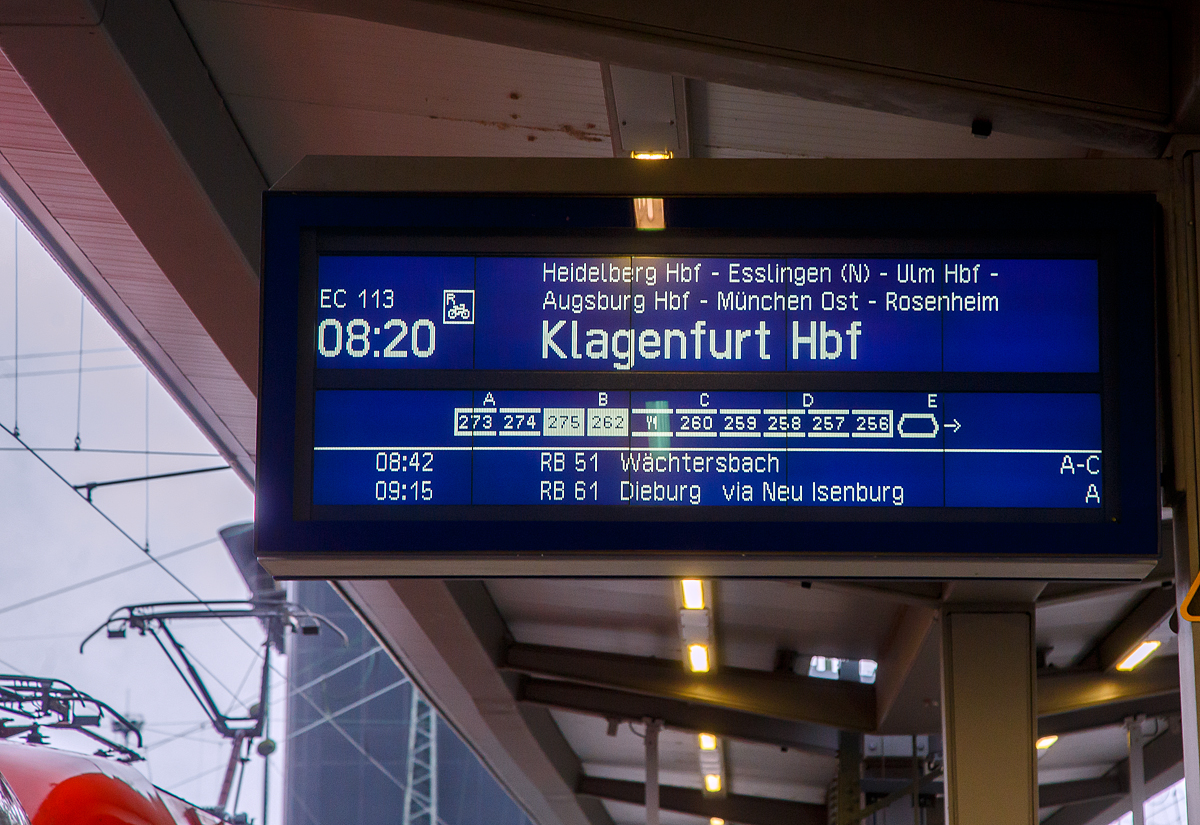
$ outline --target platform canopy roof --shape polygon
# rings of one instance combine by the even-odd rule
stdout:
[[[670,148],[677,158],[1024,159],[1073,163],[1163,157],[1175,135],[1200,132],[1200,39],[1191,2],[1027,2],[928,0],[916,6],[872,0],[835,3],[695,0],[689,4],[494,0],[0,0],[0,187],[5,198],[249,484],[254,479],[261,198],[308,156],[452,156],[486,158],[614,158],[642,148]],[[939,733],[938,607],[956,597],[1037,600],[1039,728],[1062,738],[1040,761],[1043,816],[1056,823],[1089,822],[1125,794],[1123,718],[1139,713],[1166,718],[1178,713],[1178,677],[1167,620],[1174,606],[1168,562],[1143,583],[1109,586],[1031,581],[988,586],[946,582],[828,582],[725,580],[714,584],[721,685],[714,694],[697,696],[681,668],[674,583],[656,580],[366,581],[340,587],[538,825],[633,823],[641,818],[642,744],[627,722],[661,718],[664,823],[818,821],[834,770],[838,730],[910,736]],[[730,784],[723,808],[701,795],[695,736],[701,729],[724,736]],[[1167,642],[1157,660],[1132,676],[1115,677],[1110,656],[1124,641],[1156,632]],[[1178,722],[1159,729],[1146,765],[1159,785],[1181,775]],[[874,684],[809,678],[812,656],[879,662]]]

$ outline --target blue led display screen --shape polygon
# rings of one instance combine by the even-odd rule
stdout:
[[[665,196],[665,230],[637,231],[628,195],[327,194],[271,192],[266,199],[257,503],[260,555],[273,558],[420,560],[418,567],[294,567],[304,575],[691,575],[704,568],[716,575],[933,575],[908,566],[917,558],[962,561],[970,575],[1004,576],[992,561],[1020,556],[1083,562],[1117,560],[1094,576],[1139,572],[1156,555],[1160,519],[1155,300],[1158,205],[1149,195]],[[814,569],[814,558],[851,566]]]
[[[615,391],[324,390],[317,392],[313,500],[317,505],[528,504],[831,507],[1013,507],[1100,508],[1103,495],[1100,398],[1093,394]]]
[[[668,257],[488,257],[326,256],[319,261],[317,368],[600,371],[1036,372],[1096,373],[1099,369],[1099,286],[1096,260],[933,260]]]
[[[1061,508],[1100,511],[1104,494],[1099,366],[1099,281],[1097,260],[928,259],[610,256],[591,257],[328,255],[319,257],[314,365],[318,373],[343,370],[515,372],[567,370],[590,375],[591,390],[515,390],[493,385],[447,389],[321,389],[314,399],[313,505],[538,505],[829,508]],[[603,373],[662,377],[674,373],[815,373],[907,373],[909,392],[654,390],[603,388]],[[932,391],[916,374],[974,373],[978,391],[997,373],[1069,373],[1093,391],[1026,393]]]

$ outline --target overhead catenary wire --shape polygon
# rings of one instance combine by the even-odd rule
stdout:
[[[136,449],[96,448],[83,448],[76,450],[71,447],[51,447],[43,446],[28,448],[19,446],[15,447],[0,446],[0,452],[22,452],[30,450],[40,453],[69,452],[133,455],[143,455],[145,451]],[[211,452],[172,451],[161,450],[152,450],[149,454],[157,456],[194,457],[221,458],[220,454]]]
[[[249,709],[245,702],[240,699],[241,692],[249,678],[257,668],[257,661],[252,659],[231,700],[226,707],[225,714],[228,716],[233,710],[235,705],[241,704],[243,708]]]
[[[14,214],[14,248],[13,252],[14,262],[14,353],[13,357],[14,365],[14,413],[13,434],[19,438],[19,380],[20,376],[19,323],[19,221]]]
[[[11,356],[0,356],[0,360],[12,362],[3,364],[4,372],[11,372],[11,376],[0,375],[0,379],[12,377],[14,384],[14,416],[11,428],[0,425],[20,446],[3,446],[0,450],[29,452],[61,482],[68,484],[67,478],[33,447],[24,441],[19,426],[19,380],[32,376],[75,373],[77,400],[76,432],[71,446],[46,448],[54,452],[65,451],[121,454],[142,452],[146,476],[150,476],[151,455],[188,455],[217,457],[217,453],[160,450],[151,450],[150,425],[151,403],[149,373],[145,374],[145,437],[143,450],[123,450],[83,449],[82,444],[82,372],[143,368],[141,364],[121,364],[106,366],[86,367],[84,355],[90,352],[83,347],[87,339],[87,302],[84,296],[80,296],[79,338],[78,347],[69,353],[75,362],[65,361],[60,364],[52,362],[43,366],[72,366],[74,369],[30,371],[28,358],[40,358],[55,357],[54,353],[24,353],[20,351],[19,323],[20,311],[19,256],[20,222],[16,221],[14,228],[14,349]],[[73,583],[5,607],[0,607],[0,613],[5,613],[86,587],[128,573],[133,570],[151,565],[157,566],[181,588],[199,601],[201,597],[188,583],[163,563],[163,558],[168,558],[217,541],[215,537],[207,539],[194,545],[161,555],[151,555],[149,542],[151,493],[147,479],[145,494],[144,533],[143,540],[139,542],[111,516],[99,507],[92,505],[92,509],[106,521],[126,539],[143,551],[145,557],[136,563]],[[254,644],[227,623],[221,621],[254,655],[258,661],[262,659]],[[244,701],[237,695],[245,684],[247,677],[243,677],[237,691],[230,691],[234,703],[244,706],[251,700]],[[209,668],[197,660],[197,666],[203,668],[225,691],[230,690]],[[11,663],[0,660],[1,664],[11,671],[20,673],[24,671]],[[125,348],[107,348],[98,351],[121,351]],[[39,325],[35,321],[30,328],[36,332]],[[69,405],[69,400],[63,398],[64,406]],[[65,389],[66,379],[59,386]],[[255,669],[252,663],[249,674]],[[70,468],[76,465],[63,465]],[[89,415],[93,412],[90,406]],[[89,364],[95,363],[89,359]]]
[[[92,502],[88,501],[85,494],[75,489],[66,478],[21,439],[19,433],[0,424],[0,428],[16,440],[32,455],[61,481],[69,487],[107,522],[123,536],[151,559],[178,584],[199,601],[200,597],[195,591],[146,550],[135,538],[102,510]]]
[[[0,608],[0,615],[97,583],[152,564],[159,560],[164,560],[216,542],[218,537],[213,537],[188,546],[145,560],[80,581]]]
[[[198,601],[204,601],[193,589],[162,563],[160,559],[151,555],[134,537],[93,502],[88,501],[84,493],[74,489],[69,480],[20,438],[19,434],[0,423],[0,429],[12,437],[65,485],[72,488],[73,492],[132,544],[147,555],[146,556],[182,588]],[[243,636],[223,618],[219,619],[239,641],[258,656],[263,656],[258,651],[256,646]],[[273,671],[286,678],[276,667],[272,666]]]
[[[144,401],[145,405],[144,450],[145,479],[144,534],[144,550],[149,554],[150,504],[150,397],[150,375],[148,369],[145,373],[145,392]]]
[[[214,767],[193,775],[185,779],[179,781],[165,788],[168,792],[172,792],[192,782],[217,772],[226,768],[226,764],[220,764]]]
[[[182,732],[164,736],[164,738],[147,744],[142,750],[148,752],[173,742],[182,741],[189,741],[207,744],[223,744],[223,739],[200,738],[193,735],[210,729],[211,723],[206,720],[202,723],[196,724]],[[142,730],[153,730],[147,726]]]
[[[12,355],[0,355],[0,362],[18,359],[23,360],[66,357],[78,355],[74,349],[69,351],[54,351],[16,354]],[[124,353],[129,351],[126,346],[85,349],[83,353],[87,355],[113,353],[119,352]]]
[[[23,441],[18,433],[0,424],[0,428],[6,432],[20,444],[57,478],[72,490],[82,500],[131,543],[140,549],[171,578],[198,601],[202,601],[200,596],[157,558],[153,556],[128,532],[93,502],[87,500],[86,495],[73,487],[70,482],[63,475]]]
[[[74,444],[76,452],[81,449],[81,425],[82,391],[84,328],[86,300],[81,292],[80,300],[79,345],[77,379],[77,406],[76,431]]]
[[[26,378],[66,375],[72,375],[80,371],[75,368],[65,368],[52,370],[28,371],[20,374],[20,376]],[[140,369],[145,367],[139,363],[97,366],[83,368],[82,372],[101,372]],[[13,373],[0,374],[0,379],[16,378],[17,374],[15,370]]]

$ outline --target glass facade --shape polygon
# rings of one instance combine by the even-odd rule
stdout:
[[[429,728],[428,705],[418,698],[418,735],[409,737],[414,708],[413,685],[336,593],[326,582],[299,582],[294,585],[293,599],[316,613],[326,616],[350,637],[346,645],[337,633],[325,628],[317,635],[290,635],[286,757],[285,825],[321,825],[332,822],[353,822],[357,825],[532,825],[529,819],[452,729],[435,712]],[[431,767],[433,787],[422,779]],[[436,809],[436,821],[430,821],[429,808]],[[405,796],[411,779],[414,793]],[[416,755],[410,767],[410,750]]]

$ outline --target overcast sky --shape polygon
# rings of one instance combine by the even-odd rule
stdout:
[[[222,526],[252,519],[253,493],[230,471],[101,488],[94,491],[95,504],[134,539],[127,539],[9,434],[0,434],[0,672],[61,679],[122,711],[145,717],[146,760],[137,766],[158,785],[199,805],[215,805],[228,750],[153,640],[132,633],[123,641],[97,636],[80,655],[79,642],[117,607],[127,604],[192,599],[191,594],[146,557],[142,544],[194,592],[207,599],[244,599],[249,594],[216,533]],[[90,305],[82,307],[82,370],[80,374],[81,293],[0,202],[0,420],[72,484],[223,465],[206,440]],[[257,700],[262,629],[253,621],[235,623],[234,631],[212,620],[176,626],[180,638],[200,664],[217,702],[240,710]],[[262,822],[263,759],[255,754],[247,768],[239,808]],[[271,758],[271,823],[280,824],[281,757]],[[92,752],[92,741],[68,733],[51,735],[52,745]],[[283,740],[283,689],[274,686],[272,737]],[[128,571],[51,596],[56,591],[124,569]],[[77,432],[82,450],[74,451]]]

